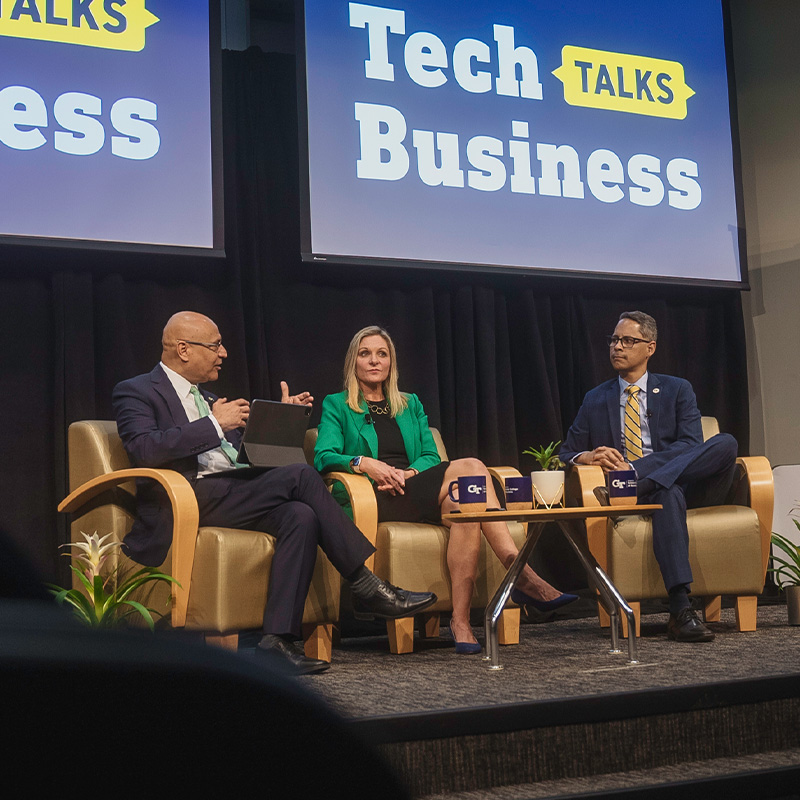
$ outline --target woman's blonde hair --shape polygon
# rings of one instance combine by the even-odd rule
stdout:
[[[407,398],[398,390],[398,371],[395,346],[388,332],[378,326],[367,326],[356,333],[350,343],[345,358],[343,373],[343,387],[347,394],[347,404],[353,411],[360,412],[366,410],[362,404],[363,396],[356,375],[356,365],[359,348],[363,339],[373,335],[381,336],[387,344],[390,356],[390,366],[387,380],[383,383],[384,396],[388,400],[391,414],[394,418],[407,407]]]

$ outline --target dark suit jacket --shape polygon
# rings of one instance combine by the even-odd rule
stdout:
[[[172,385],[162,367],[158,364],[151,372],[119,383],[113,390],[112,400],[119,433],[128,456],[135,466],[174,469],[191,481],[196,480],[198,467],[197,455],[219,446],[219,436],[209,417],[190,422]],[[138,563],[154,567],[163,563],[171,544],[172,515],[166,493],[152,481],[138,480],[137,485],[137,518],[123,545],[125,552]],[[240,443],[242,430],[227,432],[226,437],[236,448]],[[201,393],[210,405],[218,398],[202,388]],[[214,482],[221,493],[228,489],[223,482]]]
[[[671,486],[693,457],[690,450],[703,442],[701,420],[694,392],[688,380],[649,372],[647,404],[653,453],[635,461],[634,466],[640,479],[648,477],[665,487]],[[603,446],[621,449],[620,396],[618,378],[616,377],[588,392],[561,449],[560,458],[568,464],[577,454]]]

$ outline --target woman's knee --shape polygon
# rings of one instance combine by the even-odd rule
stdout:
[[[470,457],[456,460],[451,463],[451,467],[457,471],[459,475],[477,475],[486,474],[488,471],[484,463],[479,459]]]

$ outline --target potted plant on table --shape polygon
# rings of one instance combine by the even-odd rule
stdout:
[[[549,508],[562,504],[564,492],[564,477],[563,464],[555,451],[561,443],[560,440],[538,448],[529,448],[523,451],[524,454],[532,455],[539,465],[541,470],[531,472],[531,478],[533,489],[535,507],[543,506]]]
[[[773,574],[780,589],[786,593],[788,614],[788,621],[790,625],[800,625],[800,547],[786,537],[773,531],[771,538],[773,549],[772,561],[779,566],[769,569]],[[793,517],[792,521],[800,532],[800,521]],[[775,554],[780,551],[784,556]]]

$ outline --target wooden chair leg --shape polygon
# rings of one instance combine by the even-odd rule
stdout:
[[[610,627],[610,617],[608,613],[602,603],[598,599],[597,605],[598,609],[598,613],[599,623],[602,628]]]
[[[228,635],[205,633],[204,638],[206,644],[218,647],[235,652],[238,648],[238,633],[226,634]]]
[[[332,659],[333,624],[319,624],[307,623],[302,626],[305,655],[309,658],[323,660],[329,663]]]
[[[633,610],[635,622],[635,634],[637,638],[641,635],[641,603],[637,601],[628,601],[628,603]],[[628,634],[627,619],[625,615],[620,615],[622,626],[622,634],[623,638],[627,638]]]
[[[755,631],[757,626],[757,596],[742,596],[735,599],[735,607],[737,627],[738,631]]]
[[[440,634],[440,612],[430,612],[417,615],[421,618],[420,631],[423,638],[438,638]]]
[[[413,653],[414,631],[414,617],[400,618],[402,619],[387,620],[386,624],[390,647],[390,652],[394,654]]]
[[[520,618],[521,614],[519,608],[505,608],[498,621],[498,643],[502,645],[512,645],[519,644],[520,634]]]
[[[709,622],[719,622],[720,620],[722,601],[722,596],[716,596],[703,598],[703,607],[704,621]]]

